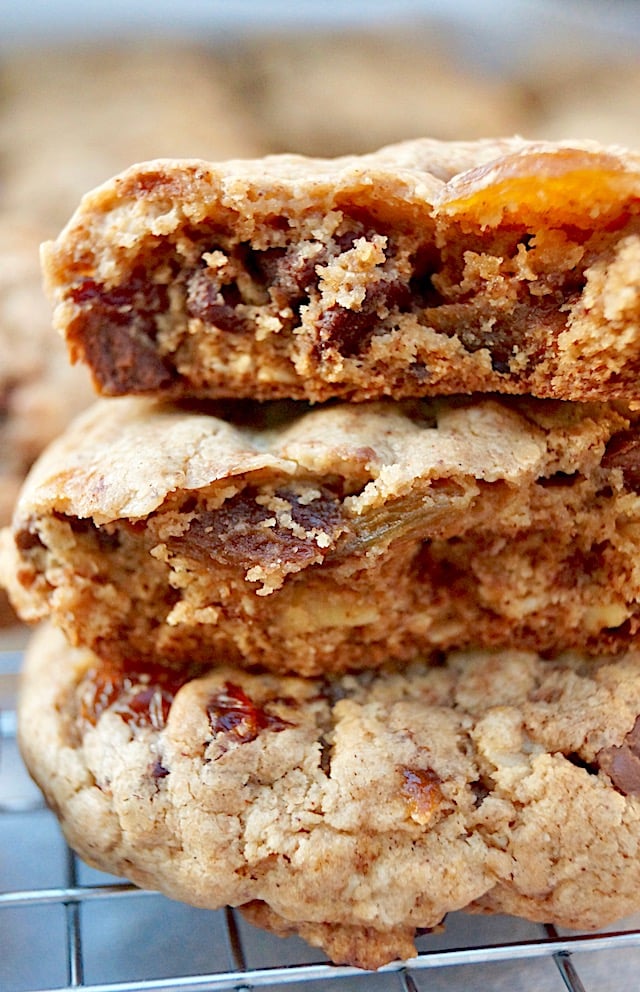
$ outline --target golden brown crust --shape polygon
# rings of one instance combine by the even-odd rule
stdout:
[[[225,418],[193,408],[166,407],[138,397],[98,401],[38,462],[25,485],[0,557],[3,579],[25,621],[51,616],[74,643],[86,644],[104,658],[158,658],[175,664],[214,657],[304,674],[374,667],[391,657],[406,660],[422,653],[471,644],[517,646],[551,653],[573,647],[592,652],[625,648],[640,628],[639,518],[640,440],[636,419],[623,409],[518,397],[302,406],[228,406]]]
[[[640,780],[632,771],[640,762],[640,659],[635,651],[614,660],[570,656],[554,661],[519,652],[455,654],[437,668],[417,664],[407,670],[316,680],[250,674],[228,666],[170,673],[153,665],[125,669],[101,664],[89,652],[70,650],[59,633],[44,628],[30,647],[23,679],[19,715],[19,741],[28,766],[58,816],[69,843],[92,865],[200,907],[245,906],[253,921],[282,933],[298,933],[338,961],[372,969],[413,953],[414,930],[435,927],[448,911],[514,912],[526,918],[581,929],[603,926],[638,909],[640,902]]]
[[[88,362],[99,390],[105,394],[140,393],[175,396],[323,399],[339,396],[353,400],[482,391],[524,393],[570,400],[637,400],[640,243],[640,156],[593,143],[530,142],[516,138],[455,143],[423,139],[384,148],[373,154],[328,160],[286,155],[217,164],[191,160],[159,160],[135,166],[86,196],[60,237],[43,249],[44,272],[58,328],[66,338],[73,359]]]

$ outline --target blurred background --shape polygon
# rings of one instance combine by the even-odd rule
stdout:
[[[135,161],[161,156],[219,159],[287,151],[317,156],[359,153],[406,138],[428,136],[451,140],[517,134],[533,138],[588,138],[640,148],[640,2],[581,0],[481,0],[348,0],[344,2],[241,0],[152,0],[83,4],[73,0],[35,0],[23,5],[0,0],[0,525],[8,521],[21,480],[36,455],[91,398],[91,390],[82,370],[69,367],[61,344],[50,328],[50,311],[40,288],[39,242],[56,235],[86,191]],[[13,623],[7,602],[0,604],[0,623]]]

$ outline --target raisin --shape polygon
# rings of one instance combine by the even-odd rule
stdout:
[[[89,670],[78,687],[79,717],[82,722],[95,726],[103,712],[110,711],[116,713],[132,727],[150,727],[158,731],[165,726],[173,700],[179,689],[187,682],[202,673],[203,668],[194,666],[179,670],[156,664],[135,668],[105,662],[98,668]]]
[[[400,769],[402,777],[401,794],[407,802],[412,818],[423,825],[428,823],[442,806],[444,798],[440,787],[442,779],[431,769],[416,769],[404,767]]]
[[[264,708],[255,704],[242,688],[230,682],[225,682],[224,687],[210,698],[207,704],[207,713],[214,733],[223,733],[239,743],[247,743],[256,739],[262,730],[268,730],[278,732],[292,726],[292,724],[269,712]]]
[[[274,518],[273,510],[256,502],[256,491],[249,488],[225,502],[219,509],[202,513],[192,521],[186,534],[169,542],[172,550],[201,561],[215,560],[226,565],[247,569],[259,564],[274,564],[284,560],[303,565],[330,551],[330,547],[320,548],[313,536],[301,537],[276,522],[274,527],[264,523]],[[275,494],[288,501],[293,522],[308,531],[317,529],[330,534],[338,530],[342,519],[338,501],[329,493],[307,504],[302,504],[293,493],[282,491]]]

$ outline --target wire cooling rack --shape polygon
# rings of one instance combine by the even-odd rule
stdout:
[[[196,992],[305,989],[309,992],[433,992],[507,990],[603,992],[636,987],[640,958],[640,916],[625,922],[614,932],[568,933],[505,917],[479,917],[456,913],[448,917],[443,932],[420,937],[418,957],[372,974],[333,965],[297,938],[282,940],[250,927],[232,910],[212,912],[184,906],[88,868],[65,845],[56,822],[22,765],[16,744],[15,694],[21,653],[1,651],[0,656],[0,989],[4,992]]]

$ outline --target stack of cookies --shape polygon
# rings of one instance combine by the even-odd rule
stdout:
[[[111,42],[101,39],[86,43],[56,42],[50,45],[2,46],[0,65],[0,527],[9,524],[15,498],[31,464],[43,449],[94,398],[86,369],[69,364],[62,340],[51,329],[50,309],[42,291],[37,247],[66,221],[82,193],[134,161],[170,154],[191,155],[196,152],[217,158],[263,154],[268,146],[256,129],[251,115],[234,94],[218,52],[180,41],[118,39]],[[0,591],[0,636],[17,621]],[[23,639],[17,628],[8,635],[11,642]]]
[[[336,960],[370,968],[413,955],[415,931],[436,926],[448,911],[503,912],[574,928],[598,927],[640,908],[640,478],[640,156],[591,144],[554,144],[510,140],[463,143],[411,141],[364,156],[324,161],[286,155],[224,164],[163,160],[137,165],[88,195],[57,240],[43,247],[44,281],[72,360],[87,363],[101,398],[43,453],[24,486],[2,544],[2,578],[23,620],[49,622],[34,636],[25,665],[19,723],[23,754],[74,848],[93,865],[198,906],[239,905],[251,921],[281,934],[298,933]]]

